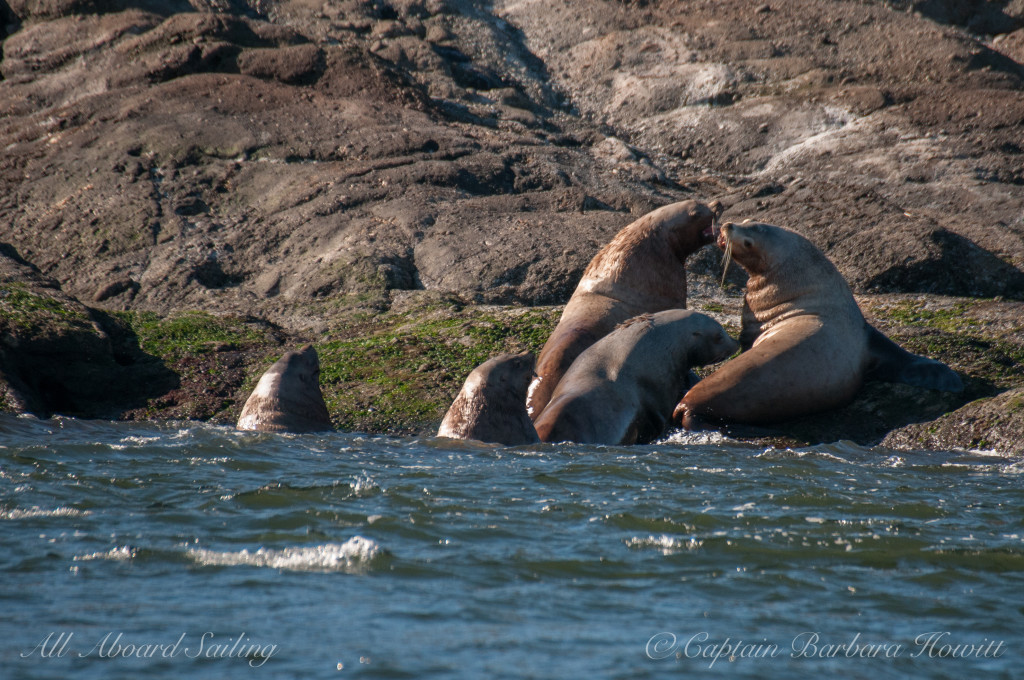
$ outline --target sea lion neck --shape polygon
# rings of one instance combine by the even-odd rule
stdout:
[[[762,313],[777,306],[784,301],[780,297],[779,287],[766,276],[752,274],[748,280],[745,295],[746,302],[751,311],[757,316],[759,321],[765,321],[761,317]]]

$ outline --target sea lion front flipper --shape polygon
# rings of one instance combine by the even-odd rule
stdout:
[[[866,379],[890,382],[900,382],[914,386],[954,393],[962,392],[964,388],[963,383],[959,375],[949,367],[941,362],[906,351],[872,326],[866,325],[869,355],[871,363],[865,375]]]

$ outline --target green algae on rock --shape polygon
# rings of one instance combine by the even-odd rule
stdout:
[[[321,359],[321,386],[333,418],[341,429],[411,433],[430,433],[437,426],[468,373],[481,363],[500,353],[528,351],[538,353],[558,318],[559,309],[487,306],[409,311],[384,315],[371,322],[337,330],[338,339],[328,339],[316,346]]]

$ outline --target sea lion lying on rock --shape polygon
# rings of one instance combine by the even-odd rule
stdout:
[[[537,363],[537,376],[530,388],[527,405],[532,419],[539,417],[564,374],[581,353],[626,320],[641,314],[685,307],[687,295],[685,261],[690,254],[713,241],[712,223],[722,206],[716,202],[706,204],[690,200],[658,208],[625,227],[593,258],[565,308],[558,324],[543,348]]]
[[[502,354],[487,361],[472,371],[442,421],[437,436],[459,439],[470,439],[513,446],[539,442],[538,436],[526,410],[526,393],[533,375],[534,358],[531,352],[518,354]]]
[[[331,422],[319,385],[319,360],[316,351],[310,344],[299,350],[286,353],[264,373],[243,408],[236,426],[239,430],[304,433],[332,430]]]
[[[535,421],[538,434],[543,441],[568,441],[599,444],[624,444],[647,443],[661,436],[669,422],[674,408],[688,386],[689,368],[723,361],[739,349],[739,344],[729,336],[718,322],[703,314],[687,310],[674,309],[632,318],[581,353],[560,381],[548,405]]]
[[[907,352],[866,323],[846,281],[824,254],[803,236],[782,227],[747,221],[740,225],[726,223],[719,232],[718,245],[749,273],[742,321],[741,344],[747,349],[689,390],[674,411],[673,420],[688,429],[699,429],[702,420],[751,424],[769,424],[842,406],[851,401],[865,379],[876,379],[953,392],[964,389],[960,377],[943,363]]]

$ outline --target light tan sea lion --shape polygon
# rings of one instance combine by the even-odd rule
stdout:
[[[866,378],[903,383],[956,393],[964,388],[958,375],[944,364],[903,350],[866,322],[844,278],[822,252],[803,236],[781,227],[747,221],[740,225],[726,223],[719,232],[718,245],[749,273],[742,323],[741,344],[750,347],[693,387],[680,402],[672,418],[688,429],[698,429],[702,420],[756,424],[769,424],[838,407],[850,402]]]
[[[487,361],[472,371],[442,421],[437,436],[459,439],[472,439],[490,443],[497,443],[511,446],[539,442],[537,434],[526,410],[526,393],[533,375],[534,357],[530,352],[519,354],[502,354]]]
[[[557,386],[549,404],[534,424],[542,441],[569,441],[598,444],[621,444],[648,443],[662,435],[670,421],[673,409],[689,385],[688,374],[690,368],[724,360],[739,349],[739,344],[729,336],[718,322],[703,314],[687,310],[673,309],[631,319],[585,350],[571,366]]]
[[[300,350],[287,352],[265,372],[245,404],[236,425],[237,429],[273,432],[290,432],[297,433],[326,431],[332,429],[329,415],[319,385],[319,360],[316,351],[310,344]]]
[[[619,324],[637,315],[670,309],[685,308],[687,295],[685,261],[690,254],[713,241],[712,221],[722,208],[716,201],[709,205],[690,200],[665,206],[651,212],[625,227],[592,259],[564,310],[561,319],[542,350],[537,362],[537,377],[530,388],[527,405],[531,417],[536,421],[547,404],[559,381],[573,362],[584,350],[609,333]]]

